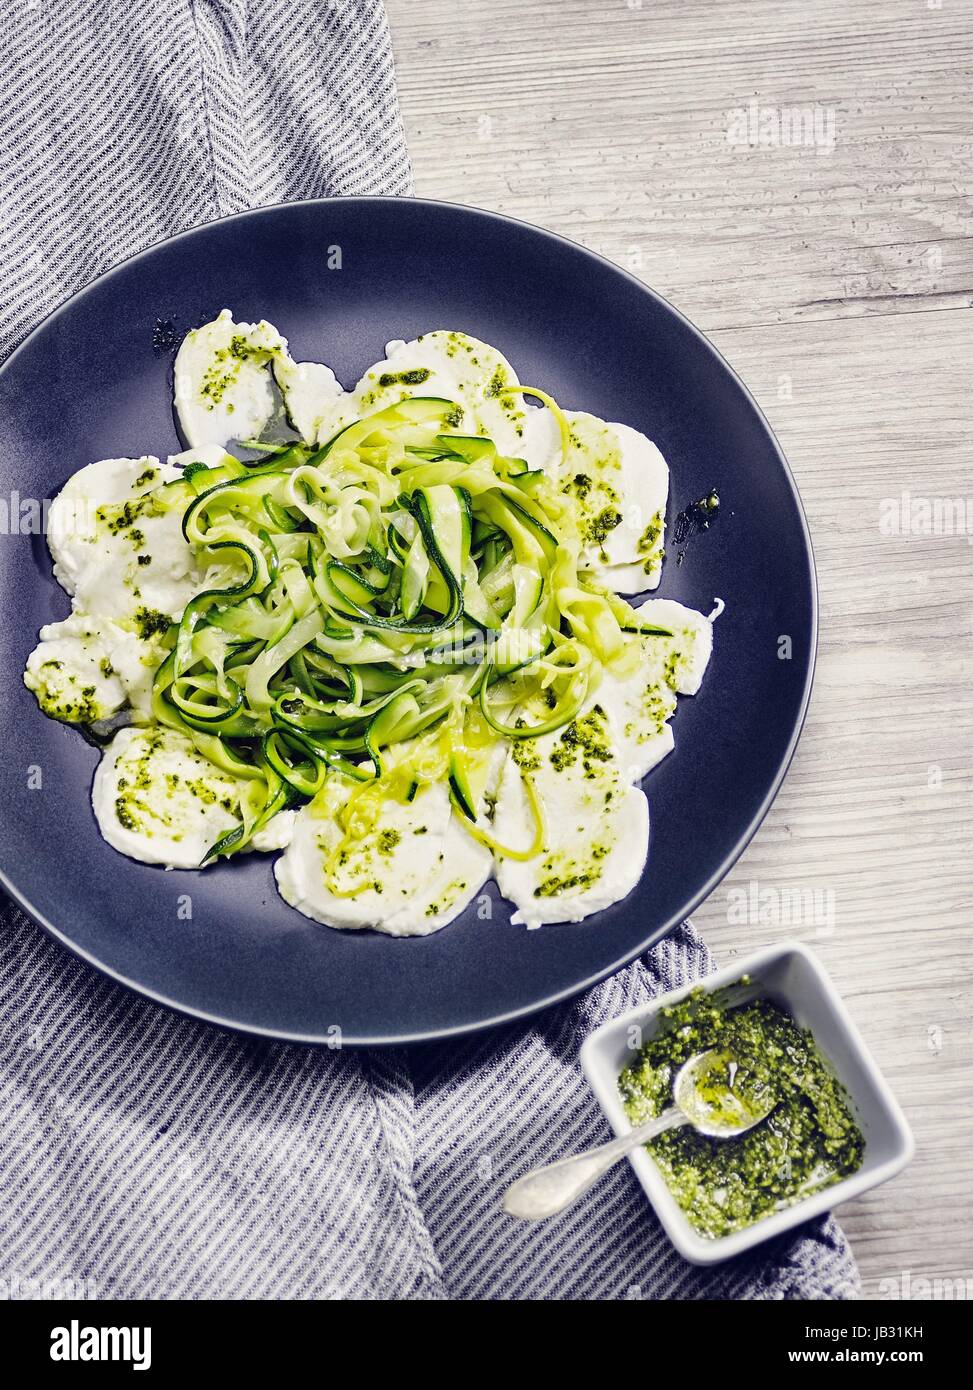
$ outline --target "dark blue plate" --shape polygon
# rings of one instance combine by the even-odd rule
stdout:
[[[815,581],[808,534],[791,473],[759,409],[725,362],[685,318],[636,280],[587,250],[525,224],[464,207],[420,201],[352,198],[275,207],[229,218],[154,247],[97,280],[41,324],[0,371],[0,497],[14,514],[0,544],[0,642],[5,737],[0,862],[6,886],[38,922],[87,961],[152,998],[214,1022],[301,1041],[326,1041],[339,1027],[345,1043],[396,1043],[484,1028],[567,998],[624,965],[686,916],[724,877],[765,815],[794,751],[808,701],[816,637]],[[471,910],[435,936],[401,940],[318,927],[284,904],[275,891],[271,856],[255,856],[200,872],[166,872],[131,862],[102,842],[89,805],[89,789],[98,754],[76,733],[44,718],[20,679],[40,625],[65,615],[69,603],[54,581],[43,536],[17,533],[17,499],[49,499],[75,469],[100,457],[174,452],[179,446],[171,411],[171,324],[179,335],[227,306],[245,319],[270,318],[289,338],[296,356],[328,362],[347,386],[382,355],[385,342],[442,327],[464,330],[500,348],[524,381],[548,390],[565,406],[628,422],[657,441],[671,467],[670,529],[678,511],[716,486],[723,501],[718,523],[689,542],[680,565],[671,539],[660,594],[708,612],[718,594],[728,605],[716,628],[715,653],[700,695],[682,700],[675,721],[676,751],[646,779],[652,825],[648,866],[639,887],[623,902],[586,922],[527,930],[509,925],[509,907],[494,897],[488,920]]]

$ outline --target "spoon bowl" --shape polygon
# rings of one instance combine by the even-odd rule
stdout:
[[[697,1132],[712,1138],[731,1138],[740,1136],[767,1117],[776,1104],[776,1099],[769,1096],[762,1105],[739,1094],[733,1087],[739,1065],[729,1052],[717,1048],[693,1055],[678,1071],[673,1084],[674,1105]]]

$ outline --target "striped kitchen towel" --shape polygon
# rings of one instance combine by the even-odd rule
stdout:
[[[101,978],[5,904],[0,919],[0,1293],[5,1297],[495,1299],[578,1298],[841,1298],[857,1293],[857,1271],[838,1227],[829,1218],[714,1272],[694,1269],[674,1254],[626,1164],[617,1169],[560,1221],[525,1229],[502,1215],[498,1201],[507,1182],[530,1166],[609,1136],[577,1068],[583,1034],[602,1020],[708,970],[709,954],[689,926],[579,1001],[476,1039],[401,1052],[341,1053],[247,1039],[172,1014]],[[409,166],[395,96],[388,26],[380,0],[131,0],[23,0],[0,8],[0,310],[0,352],[7,353],[51,307],[120,258],[179,230],[246,207],[321,195],[410,192]]]

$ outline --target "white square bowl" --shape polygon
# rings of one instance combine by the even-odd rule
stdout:
[[[585,1040],[580,1055],[583,1072],[616,1135],[631,1131],[617,1087],[617,1077],[638,1050],[657,1031],[659,1010],[685,998],[697,987],[708,993],[749,976],[762,994],[787,1010],[801,1026],[807,1028],[848,1094],[865,1142],[862,1167],[855,1173],[742,1230],[713,1240],[695,1231],[673,1197],[648,1151],[642,1146],[628,1157],[671,1242],[686,1259],[698,1265],[713,1264],[734,1256],[865,1192],[897,1174],[913,1156],[914,1142],[908,1123],[844,1006],[835,987],[814,954],[800,942],[786,942],[761,951],[703,979],[662,996],[597,1028]]]

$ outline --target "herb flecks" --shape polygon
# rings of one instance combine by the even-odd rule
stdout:
[[[575,765],[580,758],[585,777],[590,780],[598,775],[596,764],[610,763],[614,756],[609,737],[605,712],[601,704],[595,704],[588,714],[574,721],[562,732],[556,745],[550,754],[550,762],[556,771],[561,772]]]
[[[173,621],[169,615],[158,610],[151,609],[143,605],[138,608],[133,616],[138,636],[143,640],[149,640],[154,636],[164,634],[168,630]]]

